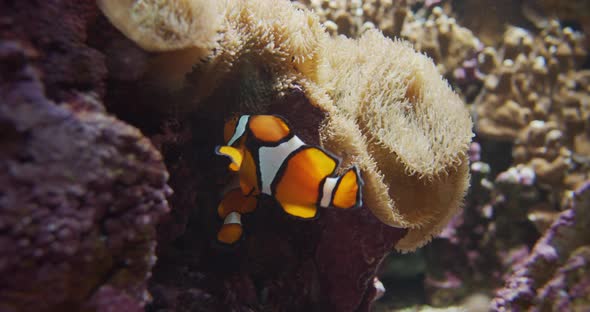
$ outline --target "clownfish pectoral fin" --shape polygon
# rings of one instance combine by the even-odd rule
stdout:
[[[298,204],[286,203],[279,202],[281,205],[284,211],[291,215],[299,218],[310,219],[315,218],[317,214],[317,207],[312,205],[302,205]]]
[[[229,146],[218,146],[215,150],[216,154],[228,157],[231,161],[230,165],[229,166],[230,170],[234,171],[238,171],[240,168],[242,163],[243,157],[243,152],[239,149]]]
[[[242,228],[241,219],[241,215],[236,212],[231,212],[224,218],[224,223],[219,231],[217,235],[217,240],[222,243],[227,244],[233,244],[237,242],[241,237],[243,232]]]
[[[333,193],[332,202],[332,206],[343,209],[356,208],[362,206],[362,190],[363,182],[357,167],[355,166],[346,171],[338,180]]]

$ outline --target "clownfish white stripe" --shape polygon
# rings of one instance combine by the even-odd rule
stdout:
[[[272,147],[266,147],[264,146],[259,148],[259,164],[261,180],[261,192],[268,195],[273,195],[271,191],[271,185],[283,163],[290,154],[305,144],[304,142],[300,140],[297,136],[293,136],[291,139],[276,146]]]
[[[224,220],[224,224],[240,224],[241,226],[241,215],[237,212],[231,212],[226,216]]]
[[[338,181],[338,177],[327,177],[324,183],[323,187],[322,198],[321,196],[320,206],[325,208],[329,207],[332,199],[333,193],[333,191]]]
[[[245,132],[250,116],[248,115],[244,115],[240,117],[233,135],[228,142],[227,145],[232,146]]]

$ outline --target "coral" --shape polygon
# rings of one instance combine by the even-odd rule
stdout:
[[[498,51],[489,47],[484,49],[479,57],[480,72],[485,75],[484,87],[473,103],[478,116],[477,126],[478,134],[489,139],[514,142],[513,157],[516,165],[524,165],[534,170],[536,182],[554,188],[554,192],[576,189],[588,176],[589,171],[585,160],[577,156],[584,148],[586,139],[588,108],[588,72],[579,69],[587,54],[583,46],[584,39],[583,35],[568,28],[561,28],[557,22],[553,21],[536,37],[524,29],[512,27],[506,31],[502,48]]]
[[[478,39],[466,28],[459,26],[455,19],[446,15],[441,7],[430,8],[431,4],[426,3],[422,9],[415,13],[410,10],[410,6],[415,5],[421,1],[383,1],[379,0],[365,1],[340,1],[317,0],[300,2],[302,7],[307,7],[319,15],[320,19],[330,34],[335,35],[341,34],[354,38],[358,38],[367,31],[375,29],[379,30],[386,36],[392,38],[403,38],[413,43],[415,49],[425,53],[433,59],[441,74],[453,78],[452,72],[461,67],[465,61],[463,76],[470,74],[464,72],[476,68],[468,63],[474,63],[474,58],[482,47]],[[474,79],[479,79],[479,77],[468,77]],[[467,77],[460,77],[457,79],[464,79]]]
[[[563,102],[572,97],[571,90],[576,83],[572,78],[587,53],[581,46],[584,39],[581,34],[575,32],[568,28],[561,29],[558,24],[553,24],[536,37],[523,29],[512,27],[506,31],[502,48],[498,52],[492,48],[485,48],[480,58],[481,70],[486,76],[483,89],[475,101],[478,117],[477,127],[481,135],[498,140],[514,140],[522,129],[534,120],[563,120],[567,110],[581,105],[574,98],[567,103]]]
[[[519,6],[523,1],[515,2],[511,0],[485,0],[474,2],[453,0],[447,2],[447,11],[452,12],[456,17],[459,23],[473,32],[485,45],[492,46],[498,45],[502,40],[502,35],[505,30],[507,25],[522,25],[527,24],[527,20],[523,11],[521,11]]]
[[[61,3],[54,1],[45,1],[32,10],[28,3],[3,1],[0,4],[0,16],[2,20],[2,38],[18,40],[23,37],[28,38],[27,42],[20,42],[28,49],[33,43],[36,49],[29,49],[29,53],[33,53],[40,69],[45,73],[51,73],[41,77],[45,86],[48,97],[58,102],[69,98],[71,89],[92,92],[102,95],[104,91],[104,78],[106,74],[103,56],[99,52],[85,44],[87,27],[96,17],[99,13],[93,1],[65,1]]]
[[[437,66],[441,74],[450,76],[453,71],[461,67],[465,61],[473,58],[481,50],[483,46],[470,30],[459,25],[454,18],[447,16],[441,7],[434,7],[430,15],[426,18],[416,15],[412,15],[404,25],[401,36],[413,43],[415,48],[431,57]]]
[[[164,51],[193,48],[208,49],[215,47],[216,34],[221,28],[221,16],[220,7],[213,1],[186,0],[176,1],[164,1],[144,0],[136,1],[130,0],[118,1],[98,0],[97,2],[103,12],[109,16],[111,22],[128,37],[135,41],[144,49],[150,51]]]
[[[512,270],[513,266],[527,257],[533,244],[560,212],[547,199],[551,192],[540,187],[533,169],[524,165],[517,165],[496,175],[491,165],[483,161],[488,158],[488,150],[473,142],[470,152],[472,180],[463,211],[450,222],[439,236],[432,241],[425,249],[427,267],[424,285],[427,292],[427,301],[433,306],[444,306],[458,303],[474,292],[492,295],[496,288],[502,286],[504,276]]]
[[[360,36],[366,31],[370,29],[377,29],[383,32],[383,34],[389,37],[399,37],[406,18],[410,12],[409,7],[417,1],[401,1],[381,0],[359,1],[355,0],[351,1],[341,0],[308,0],[306,1],[299,1],[299,4],[310,9],[320,17],[320,21],[332,35],[340,34],[355,38]]]
[[[223,28],[220,2],[216,1],[191,0],[171,1],[163,1],[145,0],[137,1],[129,0],[121,1],[99,0],[97,2],[101,9],[118,29],[142,48],[148,51],[165,52],[150,61],[149,71],[153,81],[174,90],[181,88],[185,76],[190,70],[192,65],[211,54],[217,46],[218,34]]]
[[[127,294],[116,289],[110,286],[101,286],[83,307],[83,309],[87,309],[91,311],[104,312],[115,312],[120,311],[139,312],[144,311],[144,308],[133,298]]]
[[[0,190],[0,289],[0,310],[23,310],[142,311],[171,310],[178,311],[257,310],[388,311],[414,302],[454,310],[485,311],[498,286],[494,310],[587,310],[589,288],[588,195],[590,172],[590,74],[587,55],[587,3],[542,0],[465,2],[449,0],[371,1],[318,0],[286,1],[138,0],[0,1]],[[220,225],[215,209],[230,178],[225,170],[227,163],[213,154],[214,146],[221,144],[224,120],[240,114],[279,114],[289,121],[303,141],[321,146],[342,158],[344,168],[357,163],[366,182],[364,206],[354,211],[321,211],[318,219],[308,222],[288,217],[272,200],[263,200],[255,212],[244,217],[245,238],[232,247],[216,245],[215,234]],[[477,143],[471,143],[471,121],[461,99],[469,104],[476,122]],[[410,255],[387,254],[392,250],[411,251],[432,239],[428,246]],[[452,93],[442,74],[456,90]],[[384,37],[401,37],[409,43]],[[436,310],[426,305],[415,309]]]
[[[0,185],[2,190],[0,199],[0,239],[1,243],[0,270],[4,277],[0,283],[0,307],[4,310],[33,311],[55,311],[67,307],[79,307],[101,300],[103,289],[119,294],[130,306],[141,307],[147,303],[146,282],[155,260],[155,226],[160,216],[169,210],[165,197],[170,193],[166,184],[167,174],[160,155],[138,130],[108,116],[93,94],[74,92],[68,101],[58,104],[46,98],[37,67],[33,66],[37,51],[18,41],[3,40],[0,46],[0,64],[3,74],[1,82],[0,126],[2,130],[0,162]]]
[[[502,268],[501,262],[497,254],[493,225],[490,212],[493,208],[490,204],[493,194],[494,185],[490,180],[490,170],[489,165],[478,160],[471,163],[471,187],[466,199],[465,208],[451,220],[439,236],[435,238],[425,249],[425,256],[426,268],[424,284],[428,303],[434,306],[446,306],[459,302],[474,292],[489,293],[492,288],[500,285],[499,274]],[[478,145],[474,143],[474,150],[478,150]]]
[[[513,150],[513,155],[515,163],[527,166],[533,170],[533,175],[531,184],[535,182],[556,187],[561,186],[571,163],[571,151],[563,146],[563,135],[561,131],[557,129],[557,124],[550,122],[546,123],[542,121],[535,120],[519,133],[519,137],[516,141]]]
[[[493,303],[493,308],[500,311],[519,309],[542,310],[566,310],[579,311],[588,309],[590,303],[588,302],[589,280],[587,272],[589,267],[590,221],[587,208],[590,204],[590,184],[586,183],[573,194],[567,210],[563,211],[549,229],[537,243],[529,256],[515,267],[514,271],[507,280],[504,288],[498,291]],[[567,296],[562,295],[565,290]]]
[[[471,137],[471,122],[459,99],[437,75],[436,67],[426,58],[418,55],[408,46],[399,41],[393,42],[380,36],[377,32],[369,31],[359,39],[359,44],[349,38],[335,38],[333,52],[321,67],[320,76],[331,93],[342,117],[335,113],[325,129],[325,144],[330,148],[342,151],[342,144],[355,144],[354,149],[367,150],[369,154],[356,156],[356,161],[362,169],[367,186],[365,190],[367,206],[384,222],[390,225],[413,228],[397,248],[412,249],[424,243],[445,224],[454,213],[460,202],[467,185],[467,159],[466,150]],[[356,142],[346,143],[346,136],[353,136],[354,123],[358,124],[361,136]],[[419,192],[431,193],[433,197],[417,201]],[[363,61],[363,68],[351,60]],[[373,51],[370,58],[366,60],[367,51]],[[345,91],[349,96],[339,98]]]
[[[523,2],[523,14],[539,28],[545,28],[552,17],[567,22],[579,23],[586,33],[590,31],[590,3],[587,1],[583,1],[565,2],[553,0],[528,0]]]

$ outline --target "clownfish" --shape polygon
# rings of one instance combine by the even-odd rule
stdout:
[[[340,176],[336,176],[335,172],[340,163],[340,159],[319,147],[307,144],[294,134],[288,123],[281,117],[274,115],[243,115],[226,122],[224,130],[224,138],[226,145],[216,147],[216,154],[230,158],[229,169],[238,174],[239,186],[227,192],[218,207],[218,215],[225,221],[218,235],[218,241],[228,244],[236,242],[242,235],[241,215],[256,210],[258,196],[269,196],[275,199],[285,212],[293,216],[305,219],[316,218],[318,207],[327,208],[332,207],[346,209],[362,206],[362,181],[358,168],[354,165]]]

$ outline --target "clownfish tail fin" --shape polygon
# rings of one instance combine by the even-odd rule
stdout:
[[[356,166],[354,166],[349,169],[341,176],[338,179],[332,197],[332,206],[343,209],[356,208],[362,206],[362,187],[364,183]]]
[[[237,212],[231,212],[224,218],[224,223],[219,231],[217,235],[217,240],[222,243],[230,245],[235,243],[241,238],[243,230],[242,231],[241,214]]]
[[[231,160],[231,162],[229,166],[229,169],[233,171],[239,171],[240,168],[242,163],[243,157],[243,151],[239,149],[229,146],[217,146],[215,149],[216,154],[227,157]]]

